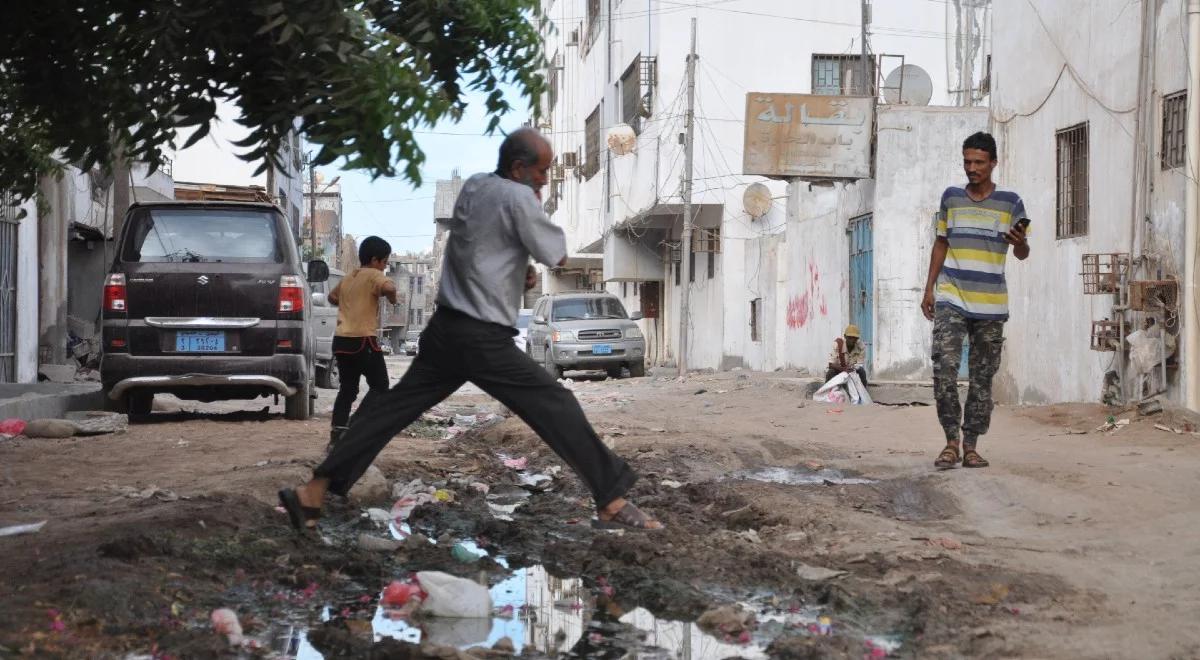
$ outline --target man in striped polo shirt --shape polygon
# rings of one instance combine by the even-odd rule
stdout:
[[[1008,317],[1008,300],[1004,269],[1009,246],[1017,258],[1024,261],[1031,253],[1026,239],[1029,222],[1023,203],[1017,193],[998,189],[990,177],[997,163],[996,142],[991,135],[980,131],[965,139],[963,146],[963,164],[969,182],[966,187],[948,187],[942,196],[922,309],[926,317],[934,323],[932,353],[935,397],[939,420],[945,432],[947,444],[934,463],[942,469],[958,466],[977,468],[989,465],[977,451],[978,438],[988,431],[993,405],[991,382],[999,366],[1003,342],[1003,326]],[[965,410],[960,406],[957,384],[964,339],[969,342],[969,390]]]

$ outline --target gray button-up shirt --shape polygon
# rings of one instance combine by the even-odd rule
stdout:
[[[568,254],[563,230],[551,222],[532,189],[528,186],[505,179],[493,173],[473,175],[465,182],[457,200],[453,216],[448,226],[450,233],[445,252],[437,299],[437,305],[448,307],[480,320],[514,327],[519,310],[530,256],[540,263],[555,266]]]

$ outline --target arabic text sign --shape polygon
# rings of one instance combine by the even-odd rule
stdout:
[[[841,178],[866,178],[870,176],[870,153],[872,126],[873,99],[865,97],[752,93],[747,93],[743,173],[773,176],[795,176]]]

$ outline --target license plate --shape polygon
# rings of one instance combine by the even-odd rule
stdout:
[[[592,347],[592,351],[593,355],[608,355],[612,354],[612,348],[610,344],[597,344]]]
[[[225,352],[225,333],[221,331],[190,331],[188,332],[178,332],[176,336],[176,351],[181,352]]]

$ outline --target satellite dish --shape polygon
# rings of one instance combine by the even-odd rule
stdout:
[[[761,183],[753,183],[745,189],[743,197],[743,203],[745,212],[753,218],[756,219],[760,218],[770,211],[773,203],[772,195],[770,189],[765,185]]]
[[[919,66],[911,64],[906,64],[892,71],[885,79],[883,93],[885,101],[889,104],[924,106],[930,102],[933,90],[932,80],[927,72]]]
[[[609,148],[615,155],[619,156],[631,153],[636,150],[637,140],[637,135],[633,128],[627,124],[622,123],[612,127],[607,136],[607,143]]]

